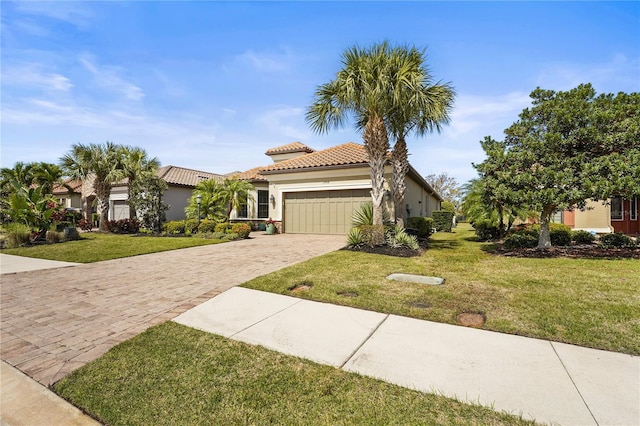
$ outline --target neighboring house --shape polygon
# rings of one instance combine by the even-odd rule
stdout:
[[[299,142],[297,142],[270,149],[266,153],[275,164],[254,168],[233,176],[250,182],[255,186],[254,200],[231,214],[233,220],[261,221],[271,217],[276,223],[281,232],[291,233],[345,234],[350,230],[352,213],[364,203],[371,201],[371,184],[368,157],[363,145],[350,142],[323,150],[316,151]],[[410,167],[406,180],[405,218],[416,216],[430,216],[433,210],[439,210],[442,199],[414,168]],[[385,200],[388,211],[393,212],[393,202],[389,186],[392,172],[388,164],[385,168],[386,188]]]
[[[625,199],[621,197],[612,197],[605,203],[592,201],[588,201],[585,209],[577,209],[564,211],[555,215],[554,222],[563,223],[576,230],[582,230],[593,231],[597,233],[621,232],[630,235],[638,235],[640,232],[640,221],[638,213],[638,196],[631,199]]]
[[[52,191],[52,194],[56,199],[59,205],[66,209],[71,209],[80,211],[82,207],[82,198],[81,193],[82,185],[82,181],[78,180],[67,179],[61,184],[55,184]]]
[[[167,182],[168,188],[163,195],[163,203],[169,205],[169,209],[166,212],[166,221],[186,219],[185,209],[188,205],[188,201],[192,194],[192,191],[199,182],[214,179],[224,179],[223,175],[169,165],[159,168],[156,175]],[[126,180],[112,187],[110,198],[109,215],[109,220],[115,220],[126,219],[130,217],[130,207],[127,202],[128,198],[128,186]]]

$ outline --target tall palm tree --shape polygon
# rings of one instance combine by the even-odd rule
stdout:
[[[343,67],[337,74],[334,80],[318,87],[315,94],[315,102],[308,108],[306,119],[312,129],[319,133],[324,133],[333,128],[342,127],[350,114],[355,117],[357,130],[363,131],[364,146],[369,158],[372,187],[371,193],[374,210],[374,225],[383,225],[384,171],[389,145],[387,129],[384,120],[393,105],[393,83],[389,74],[390,57],[392,50],[386,41],[367,49],[356,46],[346,50],[342,56]]]
[[[131,187],[140,176],[144,174],[154,174],[160,166],[160,162],[156,157],[152,158],[149,158],[147,153],[144,149],[137,147],[123,146],[121,148],[122,164],[124,173],[128,180],[127,193],[129,200],[131,197]],[[130,218],[136,217],[137,213],[134,207],[130,207]]]
[[[406,190],[405,179],[409,167],[406,137],[413,130],[419,137],[435,130],[439,132],[444,124],[449,122],[449,112],[453,104],[454,90],[449,84],[433,83],[429,70],[425,66],[425,51],[415,47],[401,46],[393,49],[390,60],[391,64],[391,77],[394,84],[394,101],[393,106],[386,118],[389,131],[393,136],[395,141],[391,156],[391,161],[393,174],[392,185],[394,200],[396,223],[403,224],[403,214],[404,198]]]
[[[74,144],[69,152],[60,159],[60,165],[70,177],[80,180],[92,180],[92,186],[98,203],[97,208],[100,219],[99,230],[108,231],[107,223],[110,193],[113,184],[125,177],[124,168],[122,162],[122,146],[108,142],[104,144]]]

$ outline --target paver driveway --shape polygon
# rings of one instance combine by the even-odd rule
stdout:
[[[344,245],[344,236],[304,235],[287,234],[272,236],[257,234],[252,239],[228,243],[197,247],[63,268],[2,275],[1,281],[0,330],[1,336],[0,357],[47,387],[72,371],[104,354],[108,349],[156,324],[166,321],[230,288],[253,278],[337,249]]]

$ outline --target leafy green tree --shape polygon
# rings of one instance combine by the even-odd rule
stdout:
[[[108,220],[109,201],[112,185],[126,177],[123,163],[122,146],[109,142],[103,144],[74,144],[69,152],[60,159],[60,164],[64,171],[72,178],[84,181],[91,180],[97,203],[97,209],[100,219],[99,231],[108,231],[107,218]]]
[[[505,156],[500,167],[492,166],[490,171],[495,179],[498,193],[507,205],[539,212],[540,234],[538,248],[543,249],[551,246],[549,226],[553,213],[574,206],[578,208],[584,207],[587,199],[603,199],[624,190],[635,192],[638,184],[633,182],[633,176],[638,176],[638,165],[629,163],[629,159],[637,159],[640,146],[638,123],[639,102],[637,94],[602,95],[598,97],[590,84],[584,84],[568,91],[557,92],[538,88],[531,93],[532,107],[524,109],[516,122],[505,131]]]
[[[231,212],[235,209],[239,209],[241,205],[253,200],[253,196],[252,193],[255,189],[253,185],[247,181],[237,179],[225,179],[219,187],[218,195],[218,199],[220,203],[226,206],[226,215],[227,219],[230,218]]]
[[[166,212],[169,206],[162,202],[162,197],[168,186],[164,180],[152,172],[139,173],[134,180],[130,183],[129,189],[130,193],[128,203],[137,214],[142,226],[147,229],[160,233],[162,224],[166,218]]]

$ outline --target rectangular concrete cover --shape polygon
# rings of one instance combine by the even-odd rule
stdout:
[[[345,366],[346,370],[378,378],[403,386],[427,392],[436,391],[450,397],[494,407],[498,411],[505,411],[542,422],[557,422],[564,425],[596,425],[594,420],[549,342],[461,327],[394,316],[390,316]]]

